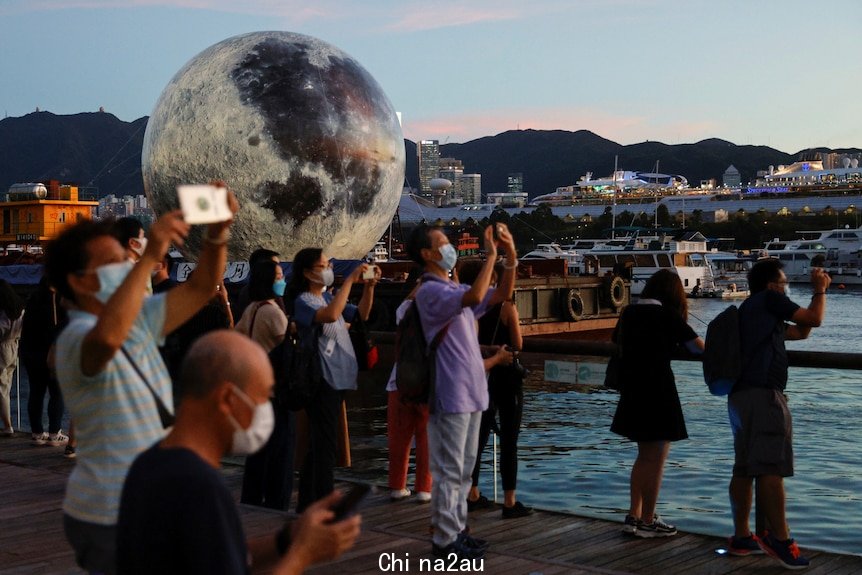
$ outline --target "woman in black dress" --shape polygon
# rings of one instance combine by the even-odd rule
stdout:
[[[622,530],[636,536],[648,538],[676,535],[676,528],[660,520],[655,511],[665,461],[669,452],[670,442],[688,438],[687,432],[671,366],[672,353],[682,344],[695,353],[703,350],[703,342],[686,322],[688,314],[686,296],[680,279],[674,272],[664,269],[655,273],[648,281],[637,304],[624,308],[612,339],[622,347],[619,378],[621,385],[620,398],[611,428],[613,432],[638,443],[638,454],[631,471],[630,486],[631,504]]]

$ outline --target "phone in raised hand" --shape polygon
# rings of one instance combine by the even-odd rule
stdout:
[[[184,220],[189,224],[204,224],[221,222],[231,219],[233,215],[229,207],[226,188],[209,185],[182,185],[177,187],[177,193]]]
[[[367,268],[362,275],[362,280],[374,280],[378,266],[371,263]]]

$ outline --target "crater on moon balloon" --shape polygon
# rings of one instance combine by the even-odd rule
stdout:
[[[288,32],[258,32],[227,39],[198,54],[175,75],[160,97],[147,126],[142,160],[146,193],[157,212],[177,207],[175,185],[225,179],[237,195],[242,207],[229,245],[232,259],[244,258],[257,247],[269,247],[289,260],[301,247],[321,246],[331,257],[362,258],[387,227],[396,209],[403,183],[404,165],[403,136],[393,107],[375,80],[353,57],[316,38]],[[189,253],[196,253],[201,231],[189,240]]]

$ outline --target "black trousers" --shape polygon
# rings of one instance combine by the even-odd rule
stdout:
[[[333,390],[325,381],[319,385],[307,408],[309,447],[300,472],[300,479],[297,510],[299,514],[312,503],[332,492],[334,488],[334,470],[337,460],[337,442],[339,419],[344,392]]]
[[[505,368],[494,368],[489,379],[489,392],[490,400],[489,407],[482,415],[479,434],[478,452],[472,475],[472,485],[478,485],[482,455],[493,428],[498,427],[501,446],[500,469],[504,491],[516,490],[518,463],[518,448],[517,444],[523,413],[523,389],[521,380]],[[496,426],[495,418],[499,413],[499,426]]]
[[[241,494],[241,503],[280,510],[288,510],[293,488],[295,441],[295,415],[274,402],[275,422],[272,434],[263,448],[256,453],[247,457],[244,470]]]
[[[31,433],[43,433],[43,409],[46,390],[49,394],[48,407],[48,431],[53,434],[60,431],[62,418],[64,410],[64,403],[58,382],[51,374],[45,357],[37,357],[22,354],[21,358],[27,373],[29,384],[29,395],[27,407],[31,429]]]

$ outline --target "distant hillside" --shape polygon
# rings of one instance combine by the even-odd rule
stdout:
[[[147,118],[141,118],[131,123],[122,121],[108,113],[84,113],[72,115],[57,115],[47,112],[35,112],[19,118],[6,118],[0,121],[0,192],[5,191],[12,183],[38,181],[44,182],[50,179],[81,186],[91,185],[99,188],[100,194],[143,194],[143,184],[141,174],[141,149]]]
[[[619,170],[652,171],[658,161],[660,172],[684,175],[694,186],[704,179],[714,178],[720,182],[723,172],[733,163],[741,173],[744,182],[753,179],[756,172],[772,165],[788,164],[802,157],[811,158],[814,152],[832,151],[821,148],[789,154],[764,146],[740,146],[718,139],[709,139],[693,144],[668,145],[657,142],[646,142],[624,146],[584,130],[574,132],[559,130],[547,131],[510,131],[460,144],[441,145],[441,155],[461,159],[467,173],[481,173],[484,192],[505,191],[508,173],[523,172],[526,191],[532,196],[553,192],[556,187],[574,184],[588,171],[598,178],[611,174],[617,155]],[[0,119],[0,193],[13,183],[57,179],[62,182],[99,187],[100,195],[143,194],[141,174],[141,147],[148,117],[125,123],[109,113],[85,113],[61,116],[46,112],[35,112],[22,117]],[[418,162],[415,142],[405,140],[407,162],[406,179],[409,186],[418,187]],[[860,152],[853,148],[837,152]]]

